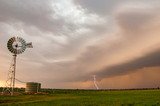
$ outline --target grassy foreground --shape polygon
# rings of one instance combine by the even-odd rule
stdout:
[[[9,96],[0,96],[0,106],[160,106],[160,90],[135,90],[115,91],[94,91],[76,90],[64,90],[59,91],[56,91],[53,93],[45,95],[29,95]]]

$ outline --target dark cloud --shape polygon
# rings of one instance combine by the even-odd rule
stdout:
[[[81,53],[81,56],[80,56],[74,61],[69,62],[65,65],[64,65],[59,69],[57,69],[57,73],[60,69],[61,71],[62,73],[66,73],[65,75],[58,75],[64,78],[63,79],[63,80],[68,81],[82,81],[87,80],[90,76],[95,74],[101,78],[103,78],[107,76],[112,77],[134,72],[135,70],[140,69],[144,67],[152,67],[157,66],[159,65],[159,61],[154,59],[158,58],[159,60],[159,54],[158,56],[159,51],[155,53],[146,55],[145,54],[147,50],[148,51],[150,52],[154,51],[154,48],[148,48],[151,46],[157,46],[159,43],[158,37],[156,33],[154,36],[151,34],[147,35],[147,33],[151,31],[154,32],[153,27],[155,27],[151,24],[155,23],[154,17],[155,18],[156,16],[157,19],[157,15],[152,12],[144,12],[144,10],[135,11],[131,9],[129,12],[129,10],[125,10],[118,13],[115,18],[118,26],[120,27],[120,32],[117,33],[122,37],[120,39],[110,40],[113,37],[117,36],[116,34],[111,36],[106,36],[103,40],[102,42],[98,42],[98,45],[92,45],[87,47],[85,52]],[[108,67],[104,69],[104,67],[112,61],[114,65],[118,60],[120,58],[121,62],[113,66],[109,65]],[[150,30],[145,31],[140,28],[144,26],[146,27]],[[138,59],[137,58],[140,54],[138,53],[143,53],[141,54],[146,56],[142,57]],[[55,69],[55,68],[51,66],[48,70]],[[133,29],[136,29],[133,31],[129,31]],[[96,70],[98,69],[103,69],[105,70]],[[133,33],[134,36],[130,37]],[[157,39],[157,41],[153,42],[155,41],[153,40]],[[80,41],[79,43],[83,41],[78,40]],[[134,21],[133,23],[133,19],[135,19]],[[117,57],[117,61],[116,59],[115,57]],[[155,42],[152,44],[150,43]],[[132,26],[127,26],[130,25]],[[140,32],[138,31],[141,30]],[[149,38],[151,37],[152,39]]]
[[[108,35],[104,40],[103,38],[104,41],[95,46],[89,46],[86,51],[86,52],[82,53],[80,57],[75,61],[71,63],[70,64],[71,68],[70,66],[69,70],[75,70],[77,71],[73,71],[75,77],[69,78],[70,79],[84,80],[88,78],[91,75],[96,74],[96,72],[97,72],[100,77],[102,76],[102,78],[108,75],[109,76],[117,76],[122,74],[126,74],[142,68],[145,67],[149,67],[160,66],[159,62],[156,58],[160,59],[159,58],[159,51],[155,53],[146,55],[146,50],[147,51],[152,52],[154,51],[154,48],[150,48],[151,46],[159,48],[158,43],[159,45],[158,35],[154,29],[154,26],[156,30],[157,29],[159,25],[154,19],[158,17],[158,14],[155,14],[153,11],[147,12],[146,13],[144,9],[138,9],[137,11],[132,8],[128,9],[120,12],[116,14],[116,19],[115,17],[118,26],[119,26],[120,30],[117,34],[122,38],[111,41],[110,41]],[[96,71],[96,68],[103,69],[111,60],[112,62],[114,58],[114,62],[115,64],[118,60],[114,57],[121,58],[121,62],[114,66],[110,66],[102,71],[98,70]],[[142,55],[145,55],[145,56],[138,59],[136,58]],[[112,37],[118,35],[114,34],[116,35],[112,35]],[[152,33],[153,34],[148,34],[148,33]],[[105,74],[105,72],[107,73],[109,74]],[[74,68],[71,67],[74,66]]]
[[[101,85],[98,87],[103,88],[114,88],[118,89],[117,88],[121,89],[126,88],[157,88],[160,84],[159,79],[160,81],[159,72],[160,67],[149,67],[151,68],[146,68],[140,69],[140,70],[133,73],[129,73],[125,75],[117,76],[106,78],[105,77],[102,81],[101,79],[98,84]]]
[[[104,69],[99,71],[96,75],[97,75],[101,77],[109,77],[121,75],[130,73],[135,71],[139,69],[150,67],[153,67],[160,66],[160,50],[158,50],[152,53],[150,53],[144,56],[137,59],[135,59],[131,61],[125,62],[127,63],[122,63],[120,64],[107,67]]]
[[[35,0],[34,1],[30,0],[11,0],[13,1],[5,0],[1,0],[0,3],[0,11],[1,15],[0,16],[0,20],[1,22],[5,22],[10,24],[19,23],[23,23],[23,24],[31,27],[31,26],[39,28],[41,30],[46,31],[50,31],[50,32],[58,30],[58,27],[61,27],[63,21],[61,20],[57,20],[52,18],[54,13],[54,12],[51,6],[51,1],[47,0],[43,1]]]

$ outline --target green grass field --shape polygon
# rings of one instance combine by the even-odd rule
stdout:
[[[0,106],[160,106],[160,90],[134,90],[114,91],[95,91],[77,90],[58,90],[46,95],[38,94],[40,95],[29,95],[9,96],[0,96]]]

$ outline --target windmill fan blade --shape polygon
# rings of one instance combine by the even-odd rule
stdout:
[[[32,42],[28,43],[26,43],[26,48],[33,48]]]

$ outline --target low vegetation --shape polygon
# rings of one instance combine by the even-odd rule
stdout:
[[[109,90],[101,90],[97,91],[91,90],[57,90],[47,89],[42,91],[47,93],[30,95],[26,94],[22,94],[17,96],[7,96],[1,95],[0,98],[0,106],[160,106],[160,90],[118,90],[111,91]]]

